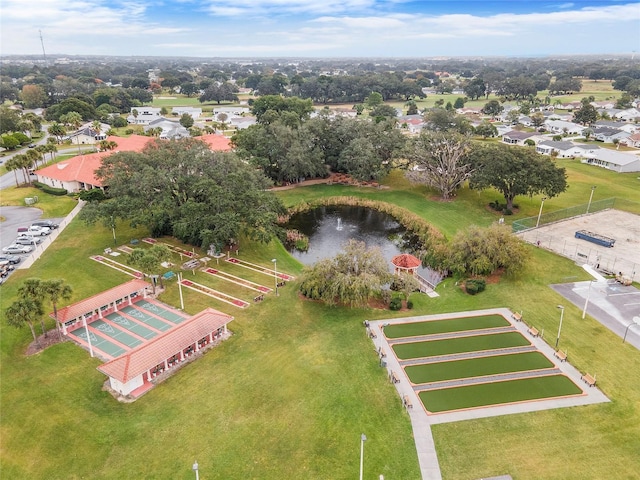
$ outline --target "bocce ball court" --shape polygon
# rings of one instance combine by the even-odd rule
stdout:
[[[584,392],[523,334],[505,316],[494,314],[422,321],[385,325],[383,331],[389,345],[411,385],[428,414],[538,400],[580,395]]]

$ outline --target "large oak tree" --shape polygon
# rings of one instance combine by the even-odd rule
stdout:
[[[566,173],[564,168],[556,166],[551,159],[537,153],[533,149],[509,146],[504,144],[486,144],[476,146],[471,150],[469,158],[475,170],[470,179],[470,188],[479,190],[492,187],[499,191],[504,196],[507,208],[512,210],[514,198],[518,195],[530,195],[543,194],[549,197],[555,197],[567,189]]]
[[[277,216],[285,211],[280,202],[268,189],[272,183],[262,173],[239,159],[232,153],[212,152],[202,141],[189,138],[175,141],[157,140],[149,144],[141,153],[131,152],[116,153],[104,159],[97,175],[108,188],[109,198],[104,202],[87,204],[81,215],[89,223],[100,219],[108,226],[115,218],[128,219],[132,225],[146,225],[154,236],[172,235],[187,243],[207,247],[212,243],[223,245],[245,233],[256,240],[268,241],[277,231]]]

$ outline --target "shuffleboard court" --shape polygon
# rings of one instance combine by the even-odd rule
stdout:
[[[474,330],[510,326],[511,324],[502,315],[483,315],[485,316],[455,318],[442,320],[414,322],[409,323],[389,325],[384,328],[384,333],[386,337],[391,339],[407,337]]]
[[[156,329],[161,331],[165,331],[171,328],[172,324],[167,321],[160,320],[160,319],[144,313],[143,311],[130,306],[125,306],[120,311],[142,323],[146,324]]]
[[[111,342],[104,337],[93,332],[89,332],[89,338],[93,349],[99,350],[112,357],[115,358],[126,352],[127,350]],[[82,340],[87,344],[87,337],[85,329],[81,328],[67,334]]]
[[[122,329],[114,327],[103,320],[99,319],[90,323],[90,327],[91,327],[99,331],[106,336],[130,348],[133,348],[143,343],[141,340],[133,336]]]
[[[143,309],[147,311],[163,318],[175,324],[182,323],[187,317],[159,306],[146,300],[142,300],[135,303],[135,305],[140,309]]]
[[[427,411],[431,413],[437,413],[462,409],[512,403],[533,400],[579,395],[583,393],[579,387],[564,375],[547,376],[488,383],[426,391],[422,391],[418,394]]]
[[[496,355],[471,359],[458,360],[419,365],[405,366],[405,372],[412,384],[420,384],[457,379],[476,377],[506,373],[553,368],[554,364],[540,352],[528,352],[518,354]]]
[[[416,342],[392,345],[392,347],[397,357],[401,360],[430,357],[477,351],[486,351],[512,347],[527,346],[531,344],[523,335],[518,332],[508,332],[510,333],[490,334],[448,339]]]
[[[145,339],[149,339],[155,337],[158,333],[146,327],[135,321],[129,319],[123,316],[118,313],[111,313],[105,317],[112,322],[125,329]]]

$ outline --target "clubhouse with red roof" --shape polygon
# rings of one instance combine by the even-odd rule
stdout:
[[[149,142],[156,141],[155,137],[136,135],[128,137],[109,136],[106,141],[113,141],[118,145],[114,150],[104,151],[73,157],[35,171],[38,181],[55,188],[63,188],[70,192],[77,192],[96,188],[105,189],[102,181],[96,177],[95,173],[100,167],[104,158],[118,152],[141,152]],[[231,151],[231,146],[229,139],[221,135],[215,134],[208,134],[196,138],[207,144],[212,151]]]

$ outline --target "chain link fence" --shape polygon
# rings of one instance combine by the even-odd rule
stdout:
[[[560,235],[558,229],[554,232],[553,228],[541,228],[586,215],[613,209],[636,214],[640,213],[640,203],[618,198],[611,198],[602,200],[594,201],[589,204],[584,204],[515,221],[512,225],[513,231],[524,241],[555,252],[580,264],[587,264],[606,274],[617,274],[621,272],[635,281],[640,281],[640,262],[635,255],[626,255],[613,249],[605,248],[591,243]]]

